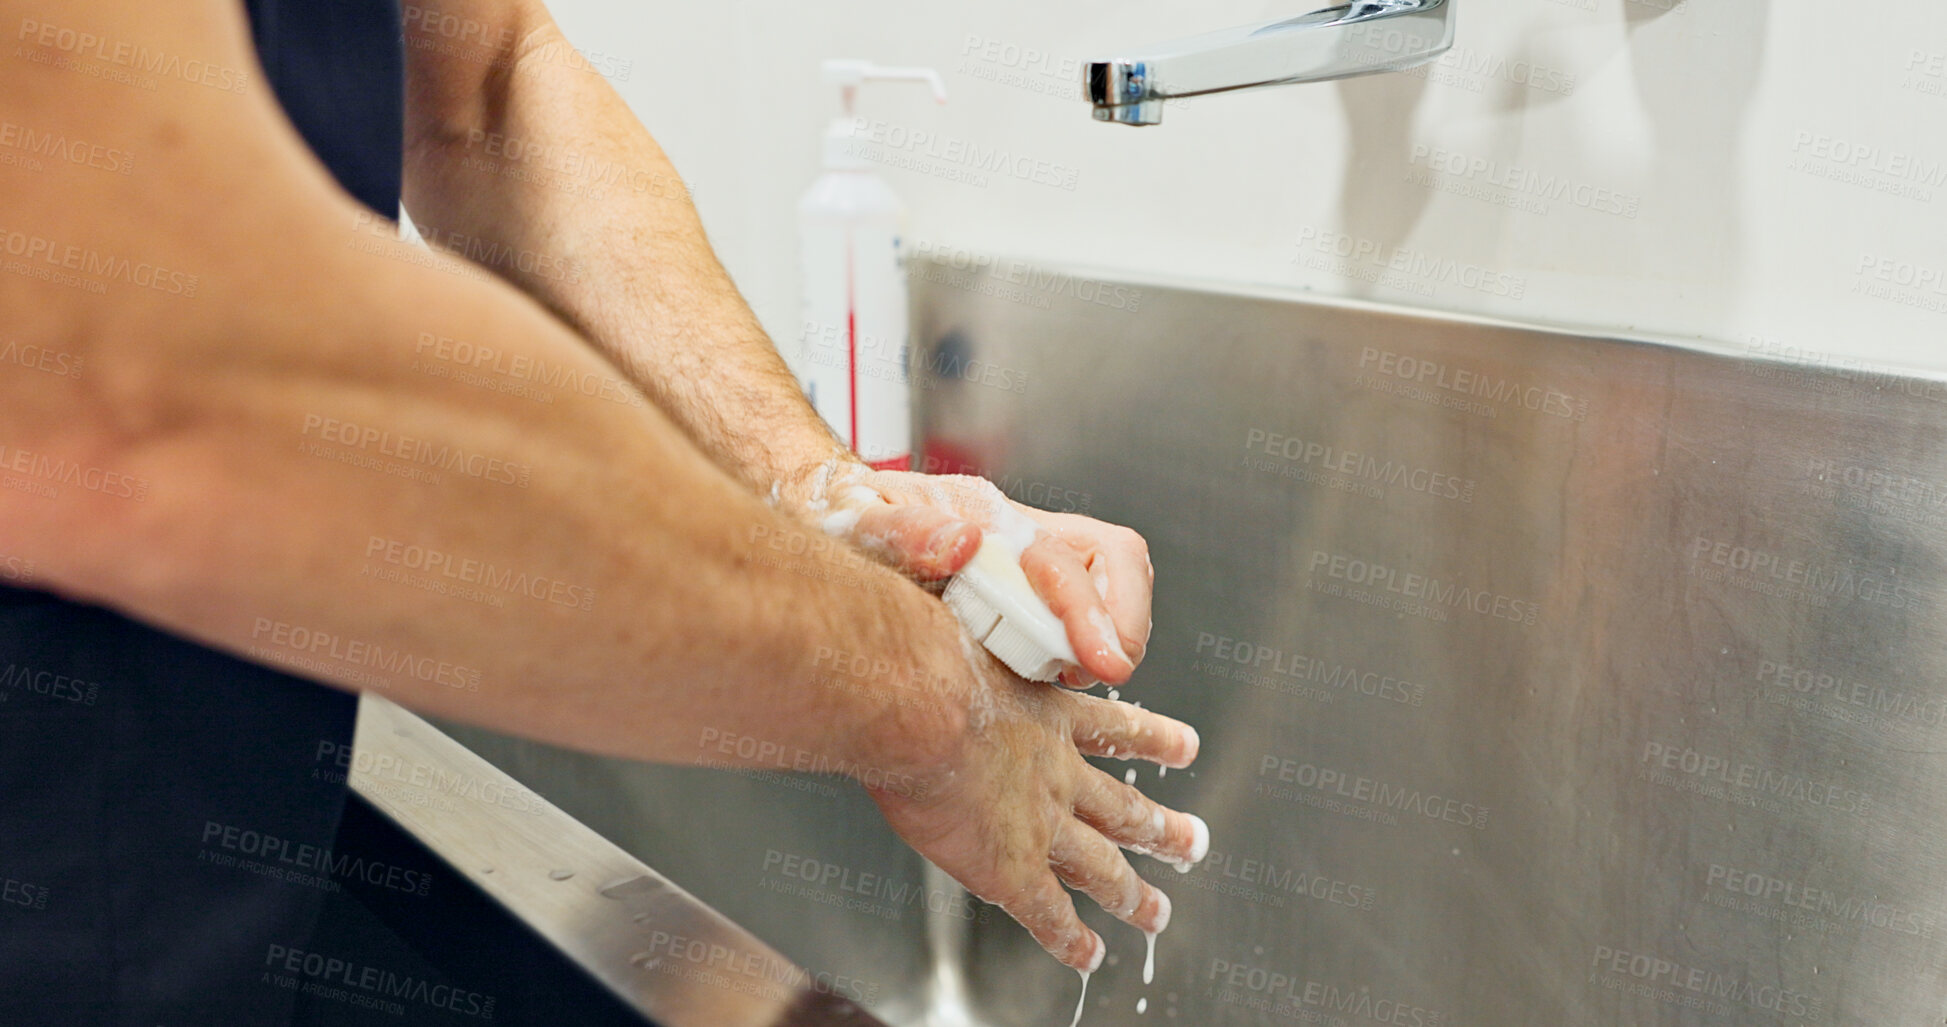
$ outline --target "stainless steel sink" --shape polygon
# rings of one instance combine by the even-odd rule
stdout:
[[[1006,261],[913,264],[928,469],[986,472],[1017,498],[1134,525],[1151,541],[1159,586],[1151,655],[1124,695],[1200,726],[1205,756],[1193,772],[1138,772],[1145,788],[1210,820],[1215,852],[1195,873],[1142,866],[1177,906],[1146,988],[1141,935],[1095,914],[1115,961],[1092,982],[1084,1024],[1927,1024],[1947,1018],[1947,630],[1947,384],[1927,379],[1312,299],[1134,283]],[[1002,916],[946,887],[884,829],[866,799],[842,783],[619,764],[455,728],[471,747],[817,974],[825,974],[890,1023],[1066,1024],[1079,983]]]

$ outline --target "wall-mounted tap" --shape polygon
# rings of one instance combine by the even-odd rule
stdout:
[[[1140,55],[1090,62],[1084,70],[1084,84],[1096,120],[1133,125],[1159,124],[1166,99],[1264,86],[1319,81],[1411,68],[1435,59],[1452,45],[1454,0],[1354,0],[1290,19],[1254,24],[1141,48]]]

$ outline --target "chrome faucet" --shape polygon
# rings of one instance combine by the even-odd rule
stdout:
[[[1290,19],[1244,26],[1141,48],[1143,55],[1090,62],[1084,70],[1084,84],[1096,120],[1131,125],[1159,124],[1166,99],[1264,86],[1328,80],[1411,68],[1435,59],[1452,45],[1454,0],[1353,0]]]

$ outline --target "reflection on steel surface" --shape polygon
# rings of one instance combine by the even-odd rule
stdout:
[[[356,749],[350,780],[353,789],[594,977],[661,1027],[875,1027],[879,1022],[742,929],[419,718],[383,699],[368,694],[361,700]]]

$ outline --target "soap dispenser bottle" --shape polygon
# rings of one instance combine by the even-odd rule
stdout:
[[[823,142],[823,172],[803,196],[799,205],[802,285],[801,327],[796,345],[786,347],[785,357],[813,405],[838,436],[874,468],[908,470],[912,459],[912,403],[907,289],[901,252],[904,209],[888,184],[872,171],[871,152],[905,130],[889,131],[855,115],[856,94],[865,82],[902,81],[929,83],[938,102],[945,102],[944,82],[932,69],[884,67],[860,60],[828,60],[822,66],[824,82],[839,88],[843,116],[831,122]]]

